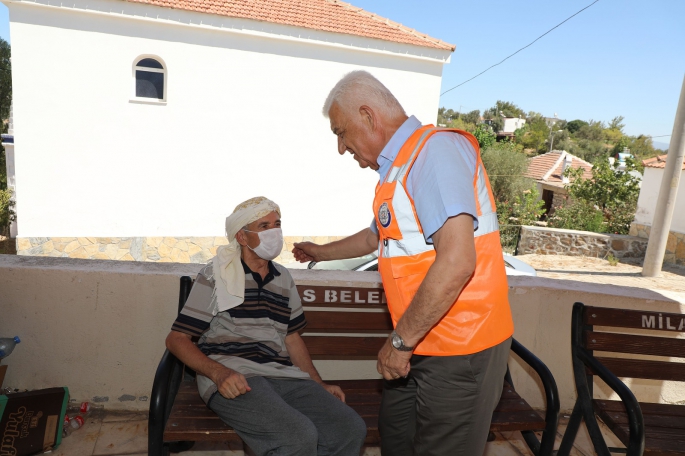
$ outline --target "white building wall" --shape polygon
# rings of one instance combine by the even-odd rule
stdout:
[[[662,179],[664,173],[664,169],[645,167],[635,218],[635,224],[646,225],[652,225]],[[675,208],[670,229],[671,232],[685,233],[685,171],[681,171],[680,182],[675,203]]]
[[[432,56],[416,59],[417,47],[404,46],[405,56],[354,48],[346,44],[402,51],[401,45],[321,32],[299,33],[341,46],[321,45],[313,40],[283,40],[270,33],[236,34],[245,28],[277,29],[274,25],[223,18],[234,30],[198,25],[220,21],[218,17],[114,1],[97,1],[82,8],[116,11],[126,9],[121,15],[97,14],[10,1],[16,158],[17,207],[20,237],[99,236],[222,236],[224,220],[238,202],[257,195],[267,196],[282,205],[285,235],[347,235],[367,226],[372,218],[371,203],[378,176],[372,169],[360,170],[351,156],[340,157],[321,107],[329,90],[345,72],[366,68],[390,88],[408,112],[428,124],[436,120],[443,62]],[[168,68],[167,105],[132,103],[132,64],[141,55],[159,56]],[[176,23],[125,17],[132,8],[131,17],[173,14]],[[297,36],[298,28],[279,27],[283,35]]]
[[[520,118],[505,118],[504,121],[503,128],[502,132],[507,133],[514,133],[517,129],[522,128],[525,124],[527,120]]]

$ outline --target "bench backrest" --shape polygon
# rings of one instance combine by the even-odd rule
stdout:
[[[308,323],[302,335],[313,359],[340,360],[372,360],[377,358],[378,352],[386,340],[393,327],[382,288],[332,287],[297,285]]]
[[[392,322],[388,311],[383,288],[334,287],[298,285],[298,291],[301,298],[308,324],[305,328],[302,335],[312,358],[318,360],[373,360],[377,358],[378,352],[393,329]],[[179,301],[179,313],[182,308],[191,290],[192,280],[188,277],[182,277]]]
[[[618,377],[638,378],[660,380],[685,381],[685,363],[662,361],[647,358],[647,356],[676,357],[685,358],[685,339],[673,338],[678,334],[685,336],[685,314],[596,307],[590,307],[577,303],[574,312],[574,331],[581,346],[591,351],[609,352],[595,357]],[[625,329],[649,330],[644,334],[620,334]],[[638,355],[629,359],[611,356],[613,353]],[[659,337],[669,332],[672,337]]]

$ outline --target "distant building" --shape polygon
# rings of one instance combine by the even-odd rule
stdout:
[[[563,205],[568,195],[568,191],[565,187],[569,182],[568,178],[563,175],[567,168],[583,169],[582,177],[586,179],[592,179],[592,164],[585,161],[565,151],[554,150],[550,152],[530,158],[528,164],[528,168],[525,176],[530,178],[536,181],[538,193],[545,204],[545,213],[548,214],[555,208]]]
[[[514,134],[516,130],[523,127],[526,122],[526,118],[512,117],[503,117],[503,126],[502,130],[496,133],[497,141],[500,141],[504,139],[513,139],[515,135]]]
[[[663,155],[646,160],[643,160],[644,172],[634,221],[631,225],[630,234],[634,236],[648,238],[653,221],[655,211],[665,167],[667,155]],[[664,263],[685,264],[685,163],[683,163],[678,190],[675,203],[675,210],[672,218],[665,256]]]
[[[514,133],[518,129],[522,128],[526,122],[526,118],[512,117],[503,118],[504,123],[501,133]]]

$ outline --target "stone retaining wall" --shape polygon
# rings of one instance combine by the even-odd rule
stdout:
[[[685,233],[682,233],[671,231],[668,237],[664,259],[664,263],[685,265]],[[648,239],[650,234],[651,226],[642,224],[632,223],[630,229],[630,235],[639,237],[640,238]]]
[[[215,255],[218,247],[228,243],[226,237],[219,237],[32,237],[16,239],[18,255],[57,257],[85,259],[97,259],[131,261],[188,263],[205,263]],[[275,261],[286,264],[295,260],[291,252],[294,242],[310,241],[321,244],[339,240],[343,236],[286,236],[283,251]]]
[[[518,254],[535,254],[584,256],[605,258],[612,254],[616,258],[632,258],[639,259],[644,258],[647,246],[647,239],[631,236],[611,234],[604,234],[581,231],[557,229],[542,227],[523,226],[521,230],[521,236],[518,246]]]

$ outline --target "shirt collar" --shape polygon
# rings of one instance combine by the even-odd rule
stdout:
[[[280,276],[281,274],[275,266],[273,262],[268,260],[268,264],[269,272],[275,276]],[[245,262],[241,259],[241,261],[245,273],[254,273]]]
[[[377,160],[379,167],[378,172],[381,180],[384,180],[394,161],[397,155],[404,144],[418,128],[420,128],[422,124],[415,116],[410,116],[393,135],[381,152]]]
[[[244,262],[241,257],[241,261],[245,274],[251,274],[260,289],[270,282],[276,277],[282,275],[276,268],[273,262],[271,261],[268,262],[269,273],[263,279],[259,273],[253,272],[245,262]]]

